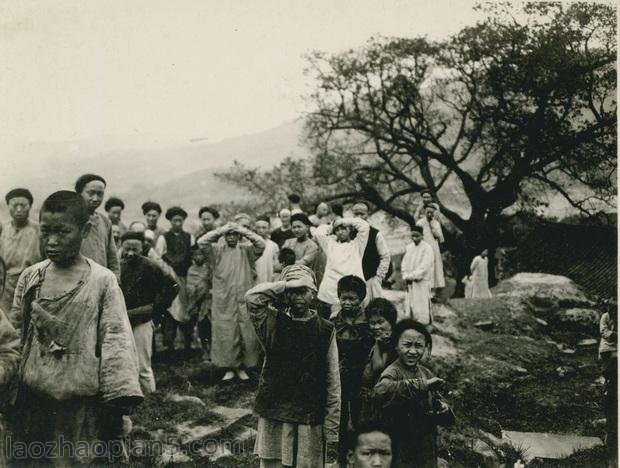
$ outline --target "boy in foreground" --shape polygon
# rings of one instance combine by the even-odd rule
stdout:
[[[18,282],[13,306],[21,332],[22,352],[18,380],[18,392],[14,410],[14,433],[16,441],[28,444],[49,442],[55,445],[56,453],[45,453],[46,458],[55,465],[66,466],[91,462],[100,457],[108,461],[118,460],[124,452],[121,440],[123,416],[143,400],[138,377],[138,360],[133,336],[121,290],[113,272],[80,254],[81,246],[89,231],[89,214],[85,201],[76,192],[60,191],[49,196],[43,203],[40,214],[41,246],[48,259],[31,266],[22,273]],[[80,445],[92,447],[95,442],[102,442],[106,453],[84,450],[58,450],[61,442],[76,448]],[[19,463],[29,463],[24,458]]]
[[[254,411],[259,415],[255,452],[260,458],[262,468],[293,466],[300,468],[319,468],[326,465],[326,449],[331,464],[337,449],[340,413],[340,380],[338,364],[338,353],[333,325],[318,315],[310,306],[316,293],[316,286],[313,272],[304,265],[292,265],[282,270],[281,281],[257,285],[246,294],[247,307],[261,345],[265,352],[265,361],[260,379]]]

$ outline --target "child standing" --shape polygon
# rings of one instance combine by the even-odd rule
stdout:
[[[138,360],[134,339],[121,289],[112,271],[81,255],[81,242],[88,236],[89,216],[85,201],[76,192],[60,191],[49,196],[43,203],[40,213],[41,245],[48,259],[27,268],[19,277],[13,307],[21,333],[22,355],[19,369],[18,392],[15,408],[14,434],[18,441],[26,443],[53,443],[58,451],[59,438],[68,444],[92,444],[98,441],[104,442],[108,452],[95,454],[108,457],[113,455],[122,435],[123,415],[143,400],[139,382]],[[95,453],[73,453],[45,453],[45,457],[56,465],[71,465],[92,462]],[[26,465],[30,460],[21,461]]]
[[[207,253],[196,244],[191,248],[192,256],[192,264],[187,271],[186,287],[188,307],[188,313],[190,316],[190,342],[193,331],[193,325],[197,323],[198,333],[203,352],[208,356],[209,352],[211,336],[211,298],[212,278],[213,274],[210,262],[205,261]]]
[[[445,384],[443,380],[432,375],[430,371],[419,364],[424,358],[430,356],[432,348],[432,338],[425,326],[411,319],[405,319],[396,324],[393,333],[393,338],[398,356],[397,360],[385,369],[374,389],[375,399],[382,408],[394,445],[393,467],[437,467],[437,454],[436,431],[437,425],[450,425],[454,420],[454,415],[437,393]]]
[[[371,397],[373,388],[386,368],[398,358],[392,342],[392,334],[397,318],[397,310],[391,302],[384,298],[377,298],[370,301],[365,309],[365,313],[369,326],[374,338],[374,344],[369,353],[362,377],[362,387],[361,391],[362,405],[362,414],[360,419],[369,420],[376,420],[377,412]]]
[[[333,325],[310,308],[316,292],[316,286],[313,272],[307,266],[293,265],[282,270],[281,281],[259,284],[246,293],[247,307],[259,341],[265,352],[265,360],[261,374],[255,406],[255,410],[259,417],[256,442],[254,451],[260,458],[260,468],[290,466],[301,468],[319,468],[325,466],[326,450],[329,455],[336,451],[340,408],[340,382],[338,366],[338,352]]]
[[[358,423],[361,407],[360,393],[363,373],[367,358],[374,341],[361,305],[366,296],[366,282],[360,277],[348,275],[339,279],[337,287],[340,310],[333,320],[339,352],[339,363],[341,387],[340,440],[345,440],[349,424],[349,422],[354,429]],[[347,454],[345,445],[341,443],[339,460],[341,464],[345,463]]]

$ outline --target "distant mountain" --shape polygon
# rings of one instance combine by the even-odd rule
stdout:
[[[203,137],[189,140],[185,143],[175,145],[159,142],[155,139],[141,141],[135,138],[112,138],[74,142],[46,143],[34,144],[20,149],[19,155],[11,155],[9,164],[5,164],[0,174],[0,183],[2,187],[24,186],[30,188],[36,198],[35,207],[47,195],[55,190],[72,188],[74,182],[79,175],[88,172],[100,174],[108,181],[107,195],[120,195],[126,202],[126,219],[133,219],[140,216],[139,205],[148,198],[159,200],[165,206],[178,203],[192,210],[205,203],[215,203],[242,198],[246,195],[238,188],[222,182],[213,175],[215,171],[227,168],[236,160],[252,167],[262,166],[271,167],[288,156],[301,157],[308,155],[308,150],[300,145],[302,122],[297,120],[263,132],[226,139],[216,143],[209,143]]]

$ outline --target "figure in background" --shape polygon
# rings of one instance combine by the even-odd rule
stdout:
[[[431,204],[425,208],[425,217],[417,221],[416,225],[423,229],[423,237],[425,242],[432,247],[434,259],[433,268],[433,273],[431,281],[431,301],[441,289],[445,287],[445,281],[443,267],[443,262],[440,249],[440,244],[444,242],[444,238],[441,225],[435,218],[435,209]]]
[[[366,284],[361,277],[349,275],[342,277],[338,282],[338,296],[340,307],[338,314],[332,320],[335,328],[338,348],[341,389],[341,411],[339,440],[344,441],[349,427],[355,428],[358,423],[361,410],[361,401],[360,394],[362,382],[362,376],[369,352],[373,344],[372,335],[362,308],[362,303],[366,296]],[[346,462],[347,453],[345,444],[340,444],[339,461],[343,466]]]
[[[278,260],[279,265],[283,268],[287,266],[294,265],[296,261],[296,257],[295,253],[292,249],[284,247],[279,251]]]
[[[327,258],[327,262],[322,281],[319,288],[318,298],[321,302],[319,313],[323,316],[335,316],[339,309],[339,304],[337,290],[338,281],[344,276],[351,275],[363,277],[362,259],[368,238],[369,226],[367,222],[360,218],[343,218],[333,222],[333,227],[329,225],[324,225],[313,230],[314,237],[325,253]],[[355,229],[357,233],[353,240],[351,229]]]
[[[433,468],[437,466],[437,425],[447,426],[454,422],[454,415],[439,393],[445,384],[443,380],[432,375],[430,371],[421,365],[424,359],[429,358],[432,350],[432,337],[423,325],[410,319],[404,319],[395,326],[393,334],[398,359],[385,369],[374,389],[374,397],[383,410],[383,420],[388,428],[394,447],[392,467],[397,468],[408,468],[412,467]]]
[[[3,310],[0,306],[0,403],[4,409],[14,395],[14,388],[12,385],[17,374],[20,357],[20,342],[19,335],[12,325],[6,314],[10,309]],[[3,411],[3,415],[0,415],[0,467],[4,468],[7,467],[7,458],[11,458],[11,452],[7,450],[5,442],[8,434]],[[6,271],[3,266],[2,260],[0,258],[0,297],[4,291],[6,276]]]
[[[427,325],[432,324],[431,302],[430,298],[433,270],[434,256],[432,247],[423,240],[422,228],[414,225],[411,229],[412,243],[408,244],[401,265],[402,278],[407,283],[407,293],[405,297],[405,315]]]
[[[362,267],[368,290],[368,301],[379,297],[383,297],[382,283],[386,279],[391,261],[391,255],[385,239],[381,232],[374,227],[370,226],[368,241],[362,259]],[[369,206],[368,202],[362,200],[356,202],[351,209],[354,216],[368,221],[369,211]]]
[[[117,247],[113,237],[112,228],[112,224],[108,218],[96,211],[102,203],[106,186],[106,181],[100,176],[93,174],[85,174],[76,180],[75,191],[86,201],[90,217],[90,227],[87,232],[87,236],[82,243],[81,248],[81,254],[93,260],[99,264],[111,270],[120,282],[120,267]]]
[[[618,422],[617,418],[618,408],[618,392],[617,379],[618,375],[617,362],[617,318],[618,306],[616,301],[610,300],[606,300],[603,304],[604,313],[601,317],[600,324],[600,332],[601,338],[599,346],[599,357],[602,362],[602,373],[605,380],[603,394],[603,407],[606,418],[606,434],[605,441],[608,453],[609,466],[613,467],[617,466],[618,438],[617,428]]]
[[[317,227],[324,224],[330,224],[332,221],[332,214],[329,206],[324,202],[322,202],[317,205],[314,215],[309,216],[310,221],[312,222],[313,226]]]
[[[157,245],[157,241],[159,240],[159,237],[166,233],[166,229],[158,225],[159,219],[162,213],[162,209],[159,203],[148,201],[143,203],[141,207],[146,223],[146,227],[154,233],[155,237],[154,241],[154,245]]]
[[[4,262],[6,274],[6,279],[0,301],[0,308],[8,314],[11,309],[15,289],[20,275],[27,267],[36,263],[41,260],[41,253],[39,245],[39,224],[29,219],[29,215],[33,200],[32,195],[28,189],[18,188],[9,191],[5,197],[11,219],[0,227],[0,257]]]
[[[212,282],[213,280],[213,271],[211,262],[207,261],[208,253],[196,243],[192,248],[192,264],[189,269],[187,274],[186,285],[188,308],[188,312],[191,324],[197,323],[198,334],[204,355],[208,358],[210,353],[211,331]]]
[[[286,240],[294,238],[295,236],[292,231],[291,220],[291,214],[290,210],[286,209],[281,209],[278,216],[282,225],[271,232],[271,239],[277,244],[279,248],[282,248]]]
[[[290,248],[295,252],[296,260],[295,264],[303,265],[308,267],[315,271],[316,261],[318,250],[318,246],[315,241],[311,239],[309,230],[311,223],[308,218],[304,213],[297,213],[291,217],[292,225],[292,231],[295,237],[285,241],[283,248]]]
[[[375,421],[365,422],[357,429],[349,433],[347,443],[348,449],[347,462],[347,466],[351,468],[390,468],[392,465],[392,443],[388,429],[382,426]]]
[[[436,211],[436,216],[439,221],[441,217],[439,204],[434,201],[433,196],[430,190],[426,189],[421,192],[421,201],[417,207],[414,213],[414,219],[419,220],[425,216],[425,211],[428,206],[433,206]]]
[[[139,378],[141,389],[144,394],[151,393],[156,390],[155,379],[151,364],[154,325],[153,318],[161,316],[171,304],[177,293],[177,286],[173,279],[163,273],[162,269],[154,262],[143,256],[144,244],[144,234],[128,231],[121,238],[122,251],[121,256],[121,286],[138,354]]]
[[[87,239],[92,211],[81,196],[70,190],[52,193],[43,203],[40,213],[41,245],[48,259],[27,268],[19,278],[13,308],[21,334],[22,354],[13,422],[13,440],[27,444],[52,444],[52,452],[45,451],[45,461],[62,466],[93,463],[96,455],[109,461],[119,461],[122,445],[123,416],[143,400],[139,379],[137,352],[121,289],[113,273],[80,253],[82,242]],[[100,441],[104,451],[59,451],[58,442],[61,438],[73,447],[90,446]],[[31,459],[20,462],[26,464],[44,461]]]
[[[210,231],[216,229],[218,220],[220,217],[219,211],[215,208],[210,206],[204,206],[200,208],[198,214],[201,225],[196,234],[196,239],[200,237]]]
[[[183,335],[185,349],[190,351],[192,343],[194,323],[192,323],[187,309],[186,280],[187,272],[192,262],[191,247],[194,243],[194,239],[191,234],[183,230],[184,223],[188,215],[186,211],[179,207],[171,207],[166,212],[166,218],[171,224],[170,230],[159,237],[155,249],[157,253],[174,271],[179,287],[177,296],[163,318],[162,325],[163,338],[164,344],[169,351],[173,351],[178,328]]]
[[[117,225],[112,224],[112,236],[114,240],[118,255],[120,256],[121,252],[121,242],[120,237],[121,239],[120,227]]]
[[[485,248],[479,256],[474,257],[470,267],[471,274],[470,277],[470,284],[467,290],[470,294],[465,297],[474,298],[491,298],[492,295],[489,289],[488,278],[488,252]]]
[[[275,271],[281,269],[278,262],[279,250],[278,245],[269,238],[270,226],[270,221],[268,216],[262,216],[257,218],[254,224],[254,229],[257,234],[262,237],[265,243],[265,248],[261,256],[256,261],[256,272],[257,276],[256,283],[259,284],[265,282],[273,282]]]
[[[321,468],[325,466],[327,450],[327,463],[333,463],[333,457],[337,452],[340,412],[340,382],[338,360],[338,352],[334,327],[330,322],[322,318],[311,308],[316,292],[316,285],[313,272],[304,265],[291,265],[282,270],[281,281],[257,285],[246,294],[247,307],[259,341],[266,354],[260,380],[254,409],[259,417],[254,453],[259,456],[261,468],[291,467],[304,468]]]
[[[230,223],[222,227],[208,233],[198,239],[198,244],[203,248],[208,248],[213,270],[212,307],[212,330],[211,359],[214,365],[227,369],[222,380],[231,380],[236,376],[242,380],[250,379],[245,369],[258,365],[258,342],[245,305],[245,293],[254,285],[256,276],[255,263],[265,249],[265,243],[259,235],[234,223]],[[223,236],[225,243],[218,243],[219,238]],[[250,242],[241,242],[243,236]]]
[[[125,209],[125,205],[123,201],[119,198],[115,197],[111,197],[105,202],[104,208],[107,214],[109,219],[113,226],[118,226],[119,231],[119,235],[122,236],[127,230],[127,228],[121,220],[123,210]]]
[[[304,213],[303,209],[302,209],[300,204],[301,202],[301,196],[295,193],[293,193],[288,195],[288,200],[290,204],[290,209],[291,215],[294,215],[298,213]]]

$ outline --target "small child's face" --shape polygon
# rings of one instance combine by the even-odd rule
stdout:
[[[359,310],[362,300],[356,292],[350,291],[344,291],[339,294],[339,300],[343,313]]]
[[[204,264],[206,259],[204,254],[201,250],[197,250],[192,253],[192,259],[195,265],[200,266]]]
[[[391,324],[382,316],[378,314],[372,314],[368,320],[369,326],[373,334],[376,341],[384,343],[389,342],[390,338],[391,338],[392,328]]]
[[[40,214],[40,238],[42,250],[49,259],[56,264],[65,264],[70,262],[79,254],[83,238],[88,234],[89,224],[82,227],[78,225],[71,213],[63,212],[54,213],[45,211]]]
[[[310,306],[314,298],[314,292],[310,288],[304,287],[287,289],[285,293],[287,301],[293,315],[298,316],[302,316]]]
[[[398,340],[396,349],[400,359],[403,364],[409,367],[415,367],[423,357],[427,349],[424,336],[416,330],[408,329],[402,333]]]
[[[344,225],[339,225],[341,226],[337,226],[334,230],[334,233],[336,237],[339,242],[347,242],[350,240],[351,236],[350,232],[349,227]]]

